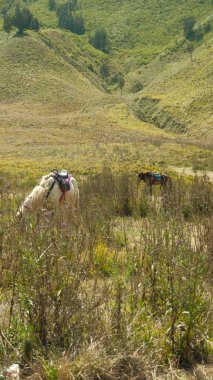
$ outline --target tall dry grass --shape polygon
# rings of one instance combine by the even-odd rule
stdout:
[[[163,192],[156,188],[152,199],[144,184],[138,185],[135,177],[126,173],[115,174],[106,168],[102,173],[88,177],[80,183],[80,213],[77,217],[68,209],[56,218],[41,211],[40,223],[32,214],[23,223],[18,224],[15,219],[15,212],[27,189],[20,182],[18,189],[4,177],[1,178],[0,261],[0,291],[1,307],[0,332],[0,360],[3,366],[17,360],[21,365],[23,377],[36,372],[44,379],[152,379],[168,367],[191,367],[198,362],[207,362],[211,354],[209,342],[213,339],[212,322],[212,281],[211,277],[213,237],[212,231],[213,189],[205,177],[188,182],[181,178],[173,182],[172,190]]]

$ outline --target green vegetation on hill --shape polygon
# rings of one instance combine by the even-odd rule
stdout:
[[[171,53],[163,61],[157,60],[145,70],[141,68],[138,77],[143,83],[144,77],[151,77],[152,73],[156,72],[155,78],[148,83],[140,94],[135,95],[135,102],[138,108],[139,114],[143,119],[153,123],[161,128],[165,128],[190,135],[205,139],[213,138],[213,130],[212,126],[213,120],[212,115],[213,93],[212,88],[213,66],[212,62],[213,54],[213,37],[211,33],[205,41],[193,51],[192,62],[189,55],[186,51],[180,52],[178,57]]]
[[[41,27],[37,33],[27,28],[18,34],[14,24],[9,34],[3,31],[3,15],[14,15],[16,0],[0,0],[0,66],[0,352],[0,378],[2,363],[21,363],[21,378],[53,380],[102,380],[167,378],[192,379],[190,375],[176,369],[181,366],[193,367],[199,362],[207,362],[212,355],[213,340],[212,321],[212,214],[213,208],[212,185],[206,174],[200,177],[204,170],[213,179],[212,126],[212,98],[213,59],[212,0],[72,0],[72,5],[68,5],[68,18],[60,24],[58,9],[68,0],[30,0],[18,2],[28,7],[32,15],[39,20]],[[16,212],[27,193],[37,182],[38,178],[55,168],[66,168],[78,179],[80,191],[80,209],[77,217],[68,204],[64,213],[55,216],[43,209],[35,216],[30,214],[24,222],[16,223]],[[150,198],[146,184],[137,184],[137,172],[151,170],[169,174],[172,178],[172,187],[163,191],[156,185]],[[69,22],[80,18],[84,21],[85,33],[78,35]],[[185,169],[186,179],[178,176]],[[192,24],[186,27],[190,16]]]
[[[183,23],[186,18],[190,16],[194,17],[196,25],[201,22],[212,13],[212,4],[210,0],[200,1],[196,0],[182,1],[175,0],[171,1],[145,0],[139,0],[135,1],[125,0],[119,1],[115,0],[109,1],[89,0],[80,0],[78,12],[82,15],[85,21],[86,34],[89,36],[100,26],[104,26],[108,32],[110,37],[112,49],[117,52],[121,52],[125,51],[129,54],[135,53],[136,62],[150,61],[155,56],[163,51],[165,47],[173,45],[175,40],[179,37],[183,36]],[[58,27],[58,20],[55,10],[49,10],[48,4],[48,0],[38,0],[36,1],[29,1],[29,7],[35,16],[39,18],[43,27],[53,28]],[[55,2],[58,6],[67,2],[59,0]],[[2,7],[6,4],[5,0],[1,0],[0,7]]]
[[[23,35],[24,30],[29,29],[37,31],[39,30],[40,26],[38,18],[33,16],[29,9],[25,6],[23,6],[23,7],[18,4],[17,3],[13,14],[10,14],[9,9],[8,11],[4,10],[3,13],[3,28],[5,32],[10,33],[11,29],[14,27],[18,29],[18,31],[19,35]]]
[[[156,0],[142,1],[119,1],[115,0],[109,1],[89,0],[81,0],[80,5],[81,12],[85,21],[85,26],[87,35],[91,35],[99,26],[104,26],[110,37],[112,49],[117,52],[121,52],[125,51],[129,54],[135,53],[135,57],[138,62],[149,61],[155,56],[163,51],[165,47],[173,45],[176,38],[183,35],[183,20],[188,16],[195,16],[195,22],[200,22],[212,13],[212,5],[210,0],[202,2],[196,0],[184,1],[160,1]],[[30,5],[31,9],[38,14],[38,16],[46,27],[55,27],[56,25],[52,12],[48,14],[48,10],[47,0],[38,0]]]
[[[140,166],[178,165],[193,166],[195,160],[202,169],[212,169],[211,152],[205,148],[208,141],[208,149],[211,145],[209,138],[212,134],[212,115],[211,111],[212,93],[211,87],[212,69],[212,33],[211,26],[200,41],[193,41],[193,51],[189,54],[183,34],[184,19],[192,15],[195,20],[194,28],[211,21],[212,1],[153,1],[112,1],[106,2],[82,0],[74,12],[83,17],[85,24],[85,34],[80,36],[60,28],[58,24],[57,7],[63,5],[65,1],[56,1],[56,9],[49,10],[49,0],[28,1],[27,5],[34,16],[38,18],[41,24],[41,29],[38,34],[28,30],[22,38],[15,37],[16,30],[12,30],[10,34],[0,32],[0,83],[1,99],[0,108],[3,115],[0,122],[0,131],[4,138],[2,146],[7,152],[7,140],[12,148],[10,159],[3,153],[1,157],[1,168],[13,168],[14,157],[20,157],[19,169],[31,166],[38,169],[47,168],[54,152],[55,160],[65,164],[67,154],[80,172],[98,170],[105,161],[117,167],[122,163],[137,171]],[[104,52],[90,45],[91,38],[101,26],[106,32],[110,47]],[[10,5],[8,13],[13,12],[16,2],[0,0],[1,9],[6,5]],[[182,134],[180,144],[173,132]],[[14,132],[19,127],[18,143]],[[38,148],[39,166],[34,147]],[[187,134],[189,138],[182,145],[183,139]],[[71,155],[75,145],[75,160]],[[66,142],[61,150],[61,139]],[[27,152],[24,147],[27,140]],[[199,136],[199,142],[194,141]],[[201,148],[201,154],[196,153]]]

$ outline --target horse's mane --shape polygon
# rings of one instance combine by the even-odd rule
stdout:
[[[29,195],[28,195],[23,204],[23,206],[25,209],[34,210],[41,206],[41,205],[43,202],[45,195],[55,179],[50,174],[43,176],[40,181],[38,185],[37,184]]]
[[[42,177],[39,183],[39,186],[43,187],[45,189],[49,189],[49,188],[52,184],[54,180],[53,175],[52,177],[52,173],[47,174],[49,175],[42,176]]]

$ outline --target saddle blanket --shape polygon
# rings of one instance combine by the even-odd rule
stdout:
[[[154,176],[155,180],[160,181],[161,179],[161,174],[159,173],[155,173]]]

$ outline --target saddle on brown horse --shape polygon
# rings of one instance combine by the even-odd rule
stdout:
[[[171,179],[168,175],[164,174],[157,173],[151,172],[140,172],[137,177],[138,178],[138,182],[143,181],[149,186],[150,190],[150,194],[152,194],[152,186],[155,185],[165,186],[169,183],[171,183]]]

